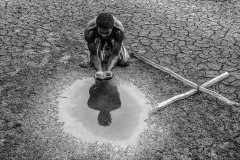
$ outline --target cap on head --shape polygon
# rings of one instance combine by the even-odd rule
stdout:
[[[97,18],[96,21],[97,26],[103,29],[108,29],[112,28],[114,24],[114,20],[112,15],[109,13],[100,13]]]

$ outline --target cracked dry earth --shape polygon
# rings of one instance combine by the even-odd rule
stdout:
[[[132,58],[130,67],[125,68],[115,67],[114,71],[117,77],[123,81],[130,82],[139,88],[146,96],[153,109],[146,121],[148,127],[138,136],[138,145],[122,148],[109,143],[101,144],[94,142],[89,142],[76,138],[62,130],[63,123],[58,121],[58,99],[66,87],[72,85],[76,80],[95,75],[93,69],[81,69],[78,64],[86,57],[87,47],[83,37],[83,30],[87,22],[103,11],[109,11],[123,23],[126,33],[125,44],[129,52],[141,54],[152,61],[170,69],[184,77],[200,85],[228,70],[230,76],[209,88],[234,101],[240,103],[240,2],[236,0],[219,2],[204,0],[117,0],[108,1],[78,0],[41,0],[0,0],[0,143],[0,160],[31,160],[35,159],[58,160],[103,159],[125,159],[204,160],[210,159],[219,160],[235,160],[240,159],[240,109],[236,106],[229,106],[204,93],[198,93],[188,98],[174,103],[163,109],[156,110],[157,104],[178,94],[187,92],[190,88],[167,74],[153,68],[136,59]]]

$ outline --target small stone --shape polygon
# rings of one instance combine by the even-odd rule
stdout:
[[[43,46],[47,47],[51,47],[53,45],[47,42],[43,42],[42,45]]]
[[[141,54],[145,54],[146,52],[146,50],[142,49],[143,50],[139,50],[138,53]]]

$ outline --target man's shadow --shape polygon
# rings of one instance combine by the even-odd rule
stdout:
[[[120,95],[117,89],[117,85],[114,82],[114,80],[105,80],[103,81],[95,80],[95,84],[90,87],[89,92],[90,96],[87,103],[89,107],[95,110],[99,110],[100,112],[98,115],[98,121],[99,125],[104,126],[108,126],[110,125],[112,121],[111,114],[110,112],[117,109],[121,107],[121,104]]]

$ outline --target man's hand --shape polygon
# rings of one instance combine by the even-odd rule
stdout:
[[[99,80],[103,80],[105,78],[104,74],[105,73],[101,71],[97,71],[94,76],[95,79]]]
[[[105,71],[104,74],[104,79],[109,80],[113,78],[113,72],[111,71]]]

